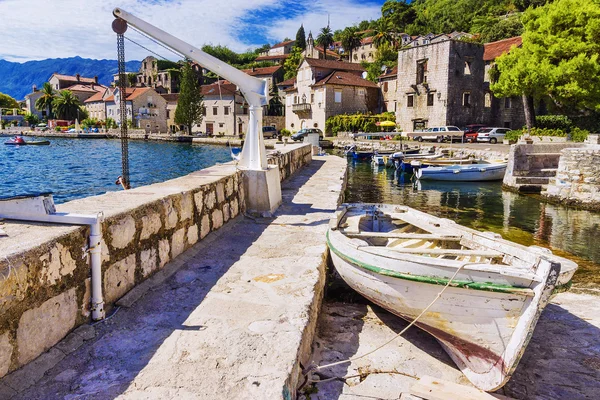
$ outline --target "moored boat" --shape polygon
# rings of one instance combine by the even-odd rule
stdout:
[[[435,337],[465,375],[478,388],[489,391],[502,387],[513,373],[523,353],[543,309],[556,289],[568,285],[577,267],[574,262],[555,256],[548,250],[533,246],[527,247],[510,242],[493,233],[482,233],[404,206],[373,204],[348,204],[342,206],[331,221],[327,236],[327,241],[335,268],[344,280],[360,294],[398,316],[411,322],[429,306],[432,306],[414,324]],[[445,285],[449,285],[442,296],[437,296]]]
[[[421,180],[461,181],[489,181],[502,180],[506,171],[507,165],[506,161],[498,163],[484,163],[461,165],[435,166],[430,166],[427,168],[415,168],[415,176]]]
[[[22,138],[20,137],[16,137],[14,138],[9,140],[3,143],[6,145],[50,145],[50,141],[46,140],[30,140],[26,141]]]

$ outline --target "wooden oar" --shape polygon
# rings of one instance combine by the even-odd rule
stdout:
[[[361,232],[357,233],[347,232],[349,233],[343,232],[347,237],[360,238],[379,238],[402,239],[414,239],[431,240],[454,241],[460,241],[462,237],[458,236],[448,236],[432,234],[403,233],[385,232]]]

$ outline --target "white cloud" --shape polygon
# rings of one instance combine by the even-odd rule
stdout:
[[[253,11],[270,7],[280,9],[278,0],[119,0],[0,0],[0,22],[3,32],[0,48],[0,59],[23,62],[27,60],[79,56],[86,58],[116,59],[116,37],[111,28],[113,8],[119,7],[189,43],[199,47],[207,43],[227,45],[234,50],[241,51],[261,43],[243,43],[238,37],[244,37],[235,29],[262,29],[264,34],[274,42],[286,36],[294,37],[300,23],[304,23],[306,30],[316,31],[326,24],[327,13],[331,13],[331,24],[334,29],[367,19],[378,17],[380,7],[362,5],[353,0],[315,0],[311,3],[310,12],[288,19],[283,16],[276,22],[264,27],[260,24],[243,24],[243,19]],[[128,31],[127,36],[165,57],[175,59],[173,54],[133,32]],[[139,60],[148,55],[148,51],[126,41],[126,58]]]

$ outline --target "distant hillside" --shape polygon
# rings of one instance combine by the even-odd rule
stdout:
[[[26,94],[31,93],[33,84],[39,87],[50,78],[53,72],[69,75],[74,75],[78,73],[82,76],[87,77],[91,77],[98,76],[100,84],[109,85],[112,80],[112,75],[118,71],[117,60],[102,60],[86,59],[79,57],[50,59],[38,61],[31,61],[23,63],[17,63],[0,60],[0,92],[7,94],[18,100],[23,100]],[[126,64],[126,72],[138,72],[140,65],[140,61],[129,61]]]

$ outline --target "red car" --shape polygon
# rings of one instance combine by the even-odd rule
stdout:
[[[477,133],[479,129],[487,127],[485,126],[487,125],[477,124],[466,125],[464,132],[466,132],[464,136],[465,142],[469,142],[472,143],[477,142]]]

